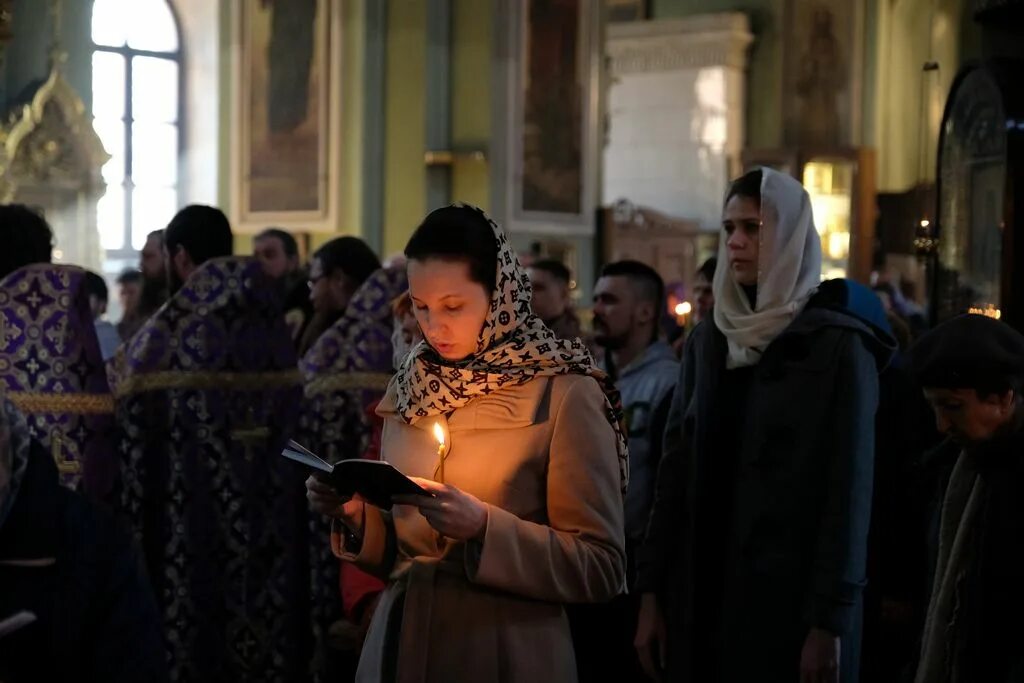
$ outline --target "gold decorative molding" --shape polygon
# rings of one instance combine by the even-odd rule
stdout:
[[[69,184],[78,187],[91,187],[101,194],[103,185],[99,170],[110,157],[92,126],[84,103],[64,76],[56,59],[47,79],[36,92],[31,101],[12,113],[9,121],[0,128],[0,203],[13,201],[19,186],[23,184]]]
[[[723,66],[741,70],[746,68],[747,50],[753,39],[745,13],[728,13],[701,15],[680,19],[633,22],[609,25],[605,50],[608,59],[609,71],[613,78],[627,74],[644,73]]]
[[[114,399],[112,395],[107,393],[53,393],[8,391],[5,396],[20,410],[26,414],[77,414],[81,415],[94,414],[112,414],[114,410]]]
[[[115,381],[114,395],[119,398],[130,395],[162,390],[183,390],[255,392],[302,387],[302,375],[296,370],[275,370],[259,372],[185,371],[164,371],[133,376],[119,382]]]
[[[386,391],[392,377],[391,373],[357,372],[349,372],[316,377],[307,383],[305,387],[305,396],[313,397],[335,391],[361,390]]]
[[[693,236],[704,234],[698,221],[672,217],[650,208],[639,206],[625,199],[620,199],[611,206],[611,220],[616,228],[628,231],[646,231]]]

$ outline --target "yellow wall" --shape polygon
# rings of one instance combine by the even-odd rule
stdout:
[[[364,70],[365,34],[364,2],[373,0],[345,0],[343,4],[342,49],[342,114],[340,139],[342,168],[339,177],[340,186],[338,194],[341,205],[339,232],[364,236],[365,227],[362,222],[362,206],[363,176],[362,172],[364,91],[363,74]]]
[[[422,0],[390,0],[388,5],[387,34],[385,129],[384,244],[383,257],[401,251],[409,235],[423,217],[425,209],[425,125],[424,120],[426,33],[426,2]]]
[[[491,79],[494,3],[490,0],[453,0],[452,53],[452,141],[455,148],[488,150],[491,131]],[[490,207],[489,167],[487,162],[461,161],[453,167],[452,182],[452,199],[477,205],[486,210]]]

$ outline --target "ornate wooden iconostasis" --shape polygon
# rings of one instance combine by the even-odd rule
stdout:
[[[1020,87],[1020,75],[1024,69],[1024,0],[977,0],[974,4],[974,18],[982,30],[983,59],[964,65],[955,79],[944,109],[938,150],[936,220],[932,231],[919,235],[918,250],[927,257],[933,323],[964,313],[980,313],[1001,319],[1024,331],[1024,213],[1019,209],[1024,203],[1024,94]]]
[[[697,220],[673,217],[649,208],[638,206],[626,200],[621,200],[603,209],[600,231],[601,253],[604,262],[635,260],[648,264],[658,272],[666,286],[668,310],[665,315],[676,315],[680,324],[685,324],[685,318],[691,313],[693,302],[692,289],[697,269],[708,258],[716,255],[718,243],[718,231],[706,231]],[[676,308],[681,304],[689,304],[690,308]]]
[[[1018,207],[1024,205],[1024,100],[1018,82],[1024,63],[1019,60],[995,60],[965,67],[956,79],[945,109],[939,146],[937,226],[933,236],[924,238],[923,250],[932,251],[930,274],[933,319],[938,322],[968,311],[1004,319],[1019,329],[1024,328],[1024,218]]]
[[[7,118],[0,127],[0,202],[27,204],[43,213],[53,228],[55,239],[54,260],[99,270],[101,263],[101,252],[97,227],[96,205],[106,188],[100,169],[109,157],[93,127],[84,103],[63,74],[62,66],[65,59],[59,40],[60,2],[53,2],[50,11],[54,18],[54,33],[49,75],[13,105],[8,105]]]

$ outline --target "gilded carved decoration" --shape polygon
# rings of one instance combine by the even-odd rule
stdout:
[[[13,202],[21,185],[54,185],[102,194],[104,186],[100,174],[100,167],[110,158],[90,122],[84,103],[64,77],[56,65],[30,102],[11,114],[9,120],[0,130],[0,202]]]

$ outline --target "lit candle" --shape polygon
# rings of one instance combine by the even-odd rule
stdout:
[[[434,423],[433,429],[434,435],[438,443],[438,464],[439,482],[443,484],[445,480],[444,467],[447,448],[444,435],[444,431],[439,421]]]

